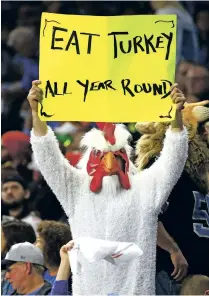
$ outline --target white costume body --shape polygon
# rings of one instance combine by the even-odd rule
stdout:
[[[62,154],[60,150],[55,136],[52,130],[48,127],[48,134],[42,137],[35,136],[33,130],[31,133],[31,142],[36,161],[41,172],[60,202],[69,218],[73,238],[82,237],[90,237],[108,240],[127,242],[134,242],[142,249],[143,255],[138,259],[134,260],[128,264],[115,266],[106,261],[102,261],[94,263],[83,262],[83,271],[79,274],[73,275],[73,295],[107,295],[113,293],[120,295],[151,295],[155,294],[155,273],[156,251],[156,239],[158,215],[162,206],[165,202],[174,186],[177,182],[183,170],[187,156],[188,148],[188,141],[186,129],[179,133],[168,130],[166,136],[163,149],[161,155],[151,167],[141,172],[130,173],[129,176],[131,185],[131,189],[127,190],[119,188],[115,196],[104,194],[103,190],[99,193],[94,193],[89,190],[91,178],[86,171],[72,167]]]

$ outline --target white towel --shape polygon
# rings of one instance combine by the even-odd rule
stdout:
[[[143,251],[134,243],[122,242],[110,241],[98,239],[87,237],[81,237],[74,240],[74,246],[72,250],[68,252],[71,266],[71,270],[73,274],[80,272],[82,269],[82,257],[86,259],[89,263],[93,263],[101,260],[105,260],[112,264],[116,265],[128,262],[142,255]]]

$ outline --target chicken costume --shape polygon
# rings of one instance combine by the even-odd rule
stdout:
[[[161,208],[181,174],[187,157],[188,143],[187,131],[185,128],[179,133],[168,130],[164,142],[164,146],[161,155],[151,168],[138,173],[134,165],[130,160],[131,147],[129,145],[130,134],[122,124],[98,123],[99,129],[94,128],[86,134],[82,140],[81,144],[86,150],[77,168],[71,166],[59,150],[58,142],[52,130],[48,126],[48,133],[41,137],[35,136],[34,131],[31,132],[31,142],[36,161],[42,174],[62,205],[69,219],[73,238],[82,237],[91,237],[106,240],[135,243],[143,252],[143,256],[125,264],[115,266],[106,261],[101,261],[94,263],[82,262],[83,271],[78,274],[73,274],[73,295],[108,295],[116,293],[118,295],[148,295],[155,294],[155,269],[157,218]],[[122,165],[117,164],[119,158]]]

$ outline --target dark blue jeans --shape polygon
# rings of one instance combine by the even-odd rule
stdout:
[[[174,280],[170,279],[169,275],[164,271],[161,271],[156,274],[156,295],[179,295],[180,291],[180,284]]]

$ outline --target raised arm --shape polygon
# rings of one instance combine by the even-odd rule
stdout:
[[[67,160],[63,155],[60,150],[58,142],[53,131],[47,126],[46,122],[42,122],[39,118],[38,113],[38,104],[42,99],[42,91],[39,87],[40,81],[33,81],[31,89],[28,96],[28,100],[32,111],[33,128],[31,132],[31,143],[35,158],[40,171],[46,181],[51,188],[54,193],[57,197],[64,209],[69,212],[73,210],[72,188],[78,188],[80,180],[78,170],[71,166]]]
[[[60,250],[60,256],[61,260],[56,279],[52,287],[51,294],[49,295],[63,295],[68,296],[69,294],[68,287],[69,287],[68,283],[71,273],[70,263],[69,258],[68,252],[73,249],[74,243],[75,242],[71,241],[70,242],[63,246],[62,247]]]
[[[185,102],[185,98],[181,91],[177,87],[176,83],[171,90],[171,97],[173,101],[176,106],[176,115],[175,119],[172,123],[170,128],[167,130],[163,148],[160,156],[150,168],[146,169],[141,172],[141,182],[148,185],[145,194],[154,199],[150,201],[158,214],[161,208],[166,201],[173,188],[176,184],[182,173],[184,168],[188,153],[188,138],[187,131],[185,127],[183,127],[181,111]]]

